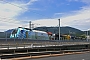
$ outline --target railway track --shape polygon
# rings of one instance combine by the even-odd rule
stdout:
[[[72,54],[78,53],[89,52],[90,50],[90,41],[88,41],[88,42],[84,40],[85,41],[78,41],[80,40],[74,41],[72,40],[68,41],[66,40],[62,41],[64,40],[59,41],[57,40],[55,41],[51,40],[53,41],[47,40],[37,40],[23,39],[14,39],[16,40],[12,39],[0,39],[0,58],[3,59],[21,59],[30,58],[34,58],[38,57],[36,58],[43,57],[57,56],[61,55]]]

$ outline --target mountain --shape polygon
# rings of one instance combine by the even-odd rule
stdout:
[[[4,32],[0,32],[0,38],[7,38],[5,37],[9,38],[11,33],[13,29],[10,29]]]
[[[7,38],[10,38],[10,35],[13,30],[14,29],[10,29],[4,32],[7,34]]]
[[[78,29],[66,26],[67,27],[60,27],[60,35],[61,34],[71,34],[69,35],[76,34],[81,34],[79,35],[84,34],[84,32]],[[58,27],[36,27],[38,28],[34,28],[34,30],[38,30],[47,32],[51,32],[55,34],[58,34],[59,32],[57,31],[59,31]]]
[[[11,33],[13,29],[8,29],[10,30],[4,31],[7,33]]]
[[[5,33],[4,32],[0,32],[0,38],[5,38]]]

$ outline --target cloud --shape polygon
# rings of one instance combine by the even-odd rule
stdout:
[[[70,2],[75,1],[79,1],[77,0],[66,0]]]
[[[66,13],[64,13],[56,13],[53,15],[62,15]]]
[[[31,0],[25,5],[30,5],[34,2],[39,1],[37,0]]]
[[[90,29],[89,27],[90,25],[90,6],[88,5],[80,8],[82,9],[80,10],[72,11],[68,13],[58,13],[60,12],[54,14],[57,15],[61,15],[57,17],[59,18],[47,19],[40,19],[32,21],[32,23],[37,23],[41,25],[38,25],[35,27],[40,26],[57,26],[58,24],[58,20],[60,17],[61,21],[61,26],[69,26],[78,28],[82,30],[85,30]],[[15,2],[16,0],[13,1],[12,2],[8,1],[11,3],[0,2],[0,31],[4,31],[8,29],[16,28],[20,26],[28,27],[28,25],[22,21],[16,20],[16,18],[17,16],[22,14],[23,13],[24,13],[30,9],[30,8],[27,7],[29,6],[36,2],[37,1],[39,0],[29,0],[27,3],[23,1],[24,2],[19,1],[21,2]],[[75,1],[80,1],[88,4],[90,2],[87,0],[74,0]],[[4,0],[6,1],[8,0]],[[71,1],[73,1],[71,0],[69,0]]]
[[[84,6],[86,7],[80,7],[83,9],[79,10],[70,12],[65,15],[66,16],[56,18],[54,19],[43,19],[33,21],[36,23],[40,23],[42,27],[43,26],[57,26],[58,24],[58,19],[61,18],[61,26],[69,26],[77,28],[81,30],[85,30],[90,29],[90,10],[89,6]]]
[[[72,2],[73,1],[78,2],[82,2],[86,4],[90,5],[90,0],[68,0],[66,1]]]
[[[90,0],[80,0],[83,2],[90,5]]]
[[[9,0],[9,2],[6,0],[7,1],[3,0],[1,1],[0,2],[1,2],[0,5],[0,14],[1,12],[0,17],[10,17],[11,18],[19,15],[23,13],[29,9],[28,6],[29,6],[35,2],[39,0],[31,0],[27,3],[20,3],[20,1],[17,1],[17,4],[16,1],[10,2]],[[2,9],[2,7],[3,7],[3,8]],[[2,13],[3,13],[3,14],[2,15]],[[7,14],[8,14],[8,15],[7,16]]]
[[[62,25],[65,25],[66,24],[70,26],[78,28],[82,30],[85,30],[90,29],[89,25],[90,27],[90,16],[89,18],[90,14],[90,10],[89,6],[85,6],[87,7],[82,7],[82,9],[77,11],[73,11],[76,13],[69,16],[65,17],[62,18]]]
[[[32,23],[36,23],[41,24],[36,27],[41,26],[48,26],[46,27],[53,26],[57,26],[58,24],[58,20],[56,19],[38,19],[40,20],[36,20],[32,21]]]
[[[10,29],[14,28],[21,27],[27,24],[23,24],[22,26],[22,23],[24,22],[13,19],[1,18],[3,19],[0,19],[0,31],[2,31],[1,29],[5,29],[3,31],[7,30]]]
[[[69,16],[63,18],[62,17],[63,21],[68,22],[73,22],[69,24],[67,25],[74,25],[72,23],[76,21],[80,22],[78,24],[82,22],[84,22],[90,19],[89,15],[90,17],[90,10],[89,6],[87,7],[82,7],[82,9],[77,11],[73,11],[76,13]]]
[[[0,17],[3,17],[10,18],[14,17],[18,15],[18,13],[21,13],[22,9],[19,8],[15,6],[8,4],[9,3],[4,4],[0,3]],[[2,9],[2,7],[3,7],[3,8]]]
[[[23,22],[24,21],[20,22],[22,21],[16,20],[16,17],[22,14],[23,13],[24,13],[29,10],[28,6],[29,6],[38,0],[28,0],[30,1],[26,3],[23,1],[22,3],[21,0],[17,1],[18,0],[11,0],[13,1],[7,0],[9,1],[5,0],[0,0],[0,31],[4,30],[2,31],[4,31],[8,29],[15,28],[19,26],[23,26],[21,25],[26,26],[25,22],[24,24],[22,24]]]

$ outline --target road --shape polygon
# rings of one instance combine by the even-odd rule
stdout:
[[[27,59],[28,60],[90,60],[90,53],[82,53],[84,54],[79,54],[67,55],[63,56],[51,57],[44,58],[34,59]],[[26,60],[26,59],[25,59],[25,60]]]

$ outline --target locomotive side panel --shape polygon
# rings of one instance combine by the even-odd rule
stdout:
[[[43,40],[49,40],[49,37],[47,33],[46,32],[34,30],[33,32],[35,32],[35,35],[36,39]]]

